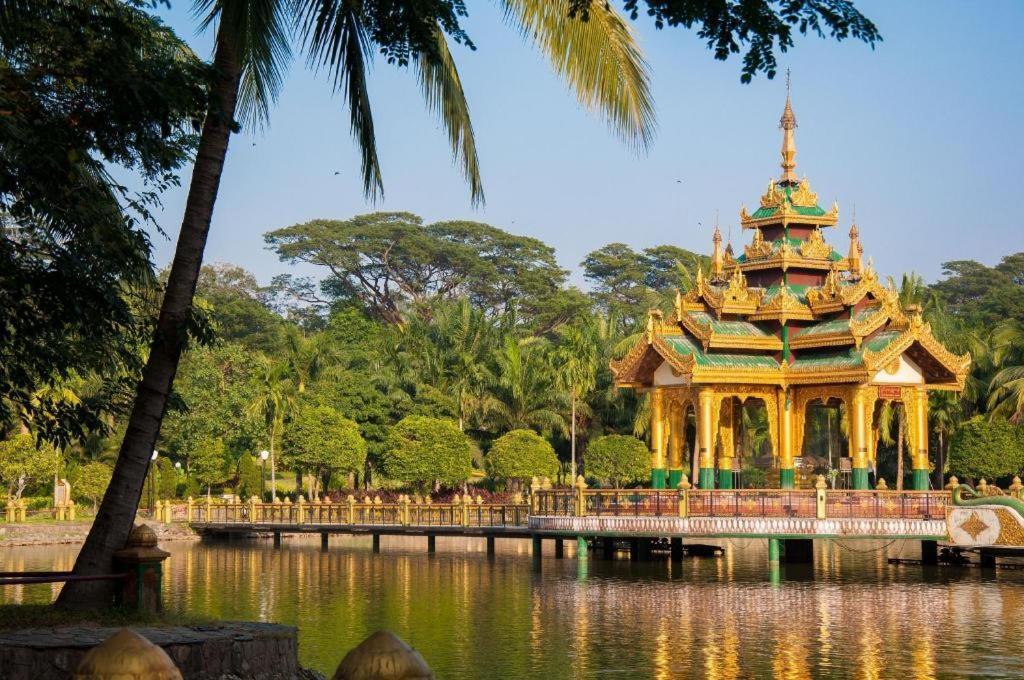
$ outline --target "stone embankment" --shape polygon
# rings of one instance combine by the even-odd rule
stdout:
[[[81,544],[85,539],[91,527],[91,521],[77,521],[75,522],[31,522],[10,524],[6,523],[0,524],[0,547],[44,545]],[[155,531],[160,542],[179,540],[197,540],[198,536],[189,528],[182,523],[166,524],[155,522],[147,522]]]
[[[186,680],[323,680],[323,675],[300,667],[298,659],[297,631],[295,627],[276,624],[247,622],[225,622],[211,625],[137,628],[138,633],[165,650]],[[0,632],[0,680],[67,680],[87,652],[117,632],[116,628],[76,626]]]

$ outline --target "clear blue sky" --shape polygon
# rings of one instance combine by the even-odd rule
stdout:
[[[413,75],[377,60],[371,75],[371,91],[387,198],[374,207],[362,198],[358,163],[341,98],[331,94],[327,81],[295,63],[268,131],[241,134],[232,140],[205,261],[230,261],[252,270],[262,282],[289,268],[263,247],[263,232],[314,218],[343,218],[374,210],[406,210],[432,220],[461,218],[481,221],[549,242],[579,284],[578,264],[589,251],[618,240],[639,248],[666,243],[707,252],[716,211],[735,242],[746,242],[737,225],[741,205],[755,206],[770,176],[777,176],[780,139],[777,123],[784,101],[784,78],[739,83],[740,60],[716,61],[694,34],[681,29],[657,30],[643,18],[634,24],[650,64],[659,130],[650,152],[640,157],[614,138],[597,115],[583,111],[536,51],[505,25],[493,2],[473,0],[465,26],[479,49],[454,49],[469,100],[483,169],[487,207],[473,209],[466,186],[450,156],[443,131],[424,107]],[[794,108],[797,116],[798,174],[807,174],[823,205],[839,200],[841,226],[826,236],[844,251],[853,204],[865,249],[883,274],[915,270],[934,281],[944,260],[975,259],[992,265],[1004,254],[1024,249],[1019,202],[1024,171],[1024,80],[1018,71],[1024,63],[1024,1],[985,2],[860,0],[857,4],[878,26],[885,39],[874,51],[860,43],[804,38],[779,62],[792,69]],[[198,35],[188,2],[176,0],[164,18],[205,57],[210,54],[211,35]],[[172,239],[178,232],[188,175],[181,189],[167,194],[159,223]],[[156,264],[168,264],[174,243],[154,233]]]

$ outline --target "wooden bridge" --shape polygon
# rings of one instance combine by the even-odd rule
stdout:
[[[528,498],[506,503],[487,503],[467,495],[447,504],[405,496],[394,502],[350,497],[342,502],[308,501],[263,503],[257,501],[189,503],[188,521],[200,534],[272,534],[277,545],[285,534],[319,534],[325,548],[331,534],[372,535],[374,550],[379,550],[380,535],[426,536],[430,552],[435,549],[436,536],[483,537],[491,554],[497,538],[532,538],[537,554],[544,539],[555,539],[557,555],[561,556],[563,539],[576,539],[578,552],[595,542],[630,541],[632,545],[666,538],[674,547],[685,539],[744,538],[769,539],[769,555],[810,554],[813,539],[909,539],[922,541],[924,561],[931,561],[939,541],[965,547],[1014,550],[1024,547],[1024,503],[1012,497],[962,499],[950,491],[832,490],[827,488],[723,490],[590,489],[582,485],[572,489],[535,490]]]

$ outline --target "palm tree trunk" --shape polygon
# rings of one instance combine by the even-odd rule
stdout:
[[[896,489],[902,492],[903,488],[904,461],[903,463],[904,438],[904,431],[905,427],[902,405],[898,414],[897,460]]]
[[[570,486],[574,485],[577,476],[576,457],[576,392],[574,388],[571,392],[571,473]]]
[[[233,45],[226,35],[223,22],[218,33],[214,64],[216,75],[201,135],[182,224],[148,359],[141,379],[111,480],[89,533],[76,561],[73,573],[78,576],[112,573],[113,553],[124,546],[132,528],[151,457],[159,432],[167,401],[186,339],[194,295],[228,146],[237,100],[241,73]],[[79,581],[66,583],[57,601],[58,606],[83,609],[108,607],[112,601],[114,585],[109,581]]]

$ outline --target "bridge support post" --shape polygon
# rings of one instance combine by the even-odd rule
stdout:
[[[541,536],[535,533],[532,537],[531,550],[532,560],[532,564],[534,571],[541,571],[542,563],[543,545]]]
[[[436,534],[428,534],[427,539],[428,553],[432,554],[436,552]]]
[[[329,545],[329,540],[328,536],[329,536],[327,532],[323,532],[320,536],[321,550],[325,552],[328,551]]]
[[[630,560],[635,561],[639,560],[640,556],[640,543],[639,539],[635,538],[631,538],[629,541],[629,546]]]
[[[588,557],[588,542],[586,538],[582,536],[577,536],[577,548],[576,552],[577,560],[586,560]]]
[[[981,567],[987,569],[994,569],[996,566],[996,556],[983,548],[979,550],[980,564]]]
[[[564,559],[564,541],[560,538],[555,538],[555,555],[556,559]]]
[[[653,544],[653,539],[648,538],[644,538],[639,540],[639,559],[645,561],[651,561]]]
[[[281,532],[273,532],[273,548],[281,548]]]
[[[496,549],[495,542],[496,538],[492,535],[488,535],[486,538],[486,551],[488,556],[492,556],[495,555]]]
[[[683,539],[680,537],[674,537],[670,539],[670,545],[671,559],[674,561],[680,561],[683,557]]]
[[[616,553],[615,542],[613,538],[606,538],[601,539],[602,554],[603,558],[607,560],[614,559]]]
[[[372,550],[375,554],[380,552],[380,533],[372,533]]]
[[[937,541],[929,540],[921,541],[921,554],[922,564],[927,565],[938,565],[938,552]]]
[[[768,563],[777,565],[781,559],[781,543],[780,539],[772,538],[768,538]]]

